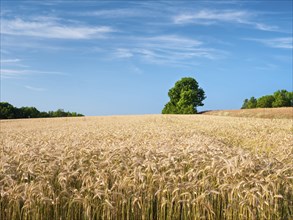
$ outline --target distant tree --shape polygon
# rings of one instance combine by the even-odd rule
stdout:
[[[76,117],[78,114],[76,112],[72,112],[71,115],[72,117]]]
[[[55,117],[76,117],[85,116],[83,115],[75,112],[71,113],[70,111],[66,112],[62,109],[58,109],[57,111],[41,112],[37,109],[34,107],[25,107],[17,108],[10,104],[6,102],[0,102],[0,119],[6,119],[25,118],[36,118]]]
[[[39,115],[40,118],[45,118],[50,117],[49,114],[50,113],[44,112],[40,112]]]
[[[272,95],[265,95],[267,96],[263,96],[258,99],[257,100],[257,106],[255,107],[260,108],[271,108],[273,103],[275,100],[274,96]]]
[[[21,107],[20,110],[22,113],[22,118],[36,118],[40,117],[40,112],[34,107]]]
[[[248,108],[248,104],[249,100],[247,99],[245,99],[241,108],[242,109],[247,109]]]
[[[289,92],[286,90],[277,90],[273,95],[269,95],[263,96],[257,99],[256,99],[253,97],[252,97],[248,100],[249,99],[245,99],[241,109],[252,108],[262,108],[281,107],[293,107],[293,92]]]
[[[186,77],[176,82],[174,87],[169,90],[168,95],[170,97],[170,101],[166,104],[162,111],[162,114],[193,114],[197,113],[197,111],[196,107],[199,106],[204,106],[203,101],[206,97],[203,89],[199,87],[197,82],[194,78],[188,77]]]
[[[272,104],[273,107],[287,107],[292,106],[292,102],[291,93],[286,90],[279,90],[274,93],[274,99],[275,99],[273,103]]]
[[[293,92],[287,92],[287,98],[289,99],[290,105],[292,108],[293,106]]]
[[[15,116],[16,110],[16,108],[12,105],[7,102],[0,102],[0,119],[11,119],[17,117]]]
[[[249,109],[254,108],[256,108],[257,104],[257,99],[255,97],[251,97],[248,102],[247,104],[247,108]]]
[[[53,117],[66,117],[67,115],[64,111],[63,109],[58,109],[57,111],[53,112]]]

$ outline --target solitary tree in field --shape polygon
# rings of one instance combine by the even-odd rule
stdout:
[[[162,114],[193,114],[197,113],[197,111],[196,107],[199,106],[204,106],[203,101],[206,97],[203,89],[199,87],[197,82],[194,78],[188,77],[186,77],[176,82],[174,87],[169,90],[168,95],[170,97],[170,101],[167,103],[162,111]]]

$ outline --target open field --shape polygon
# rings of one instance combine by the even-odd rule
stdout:
[[[223,110],[207,111],[202,114],[209,115],[227,116],[244,117],[265,118],[269,118],[272,119],[276,118],[283,119],[293,119],[293,107],[284,107],[280,108],[260,108],[250,109],[230,110]]]
[[[245,118],[204,115],[147,115],[145,116],[126,116],[36,119],[1,121],[0,174],[0,219],[8,220],[19,219],[27,220],[56,219],[126,219],[251,219],[293,219],[293,136],[292,119],[275,119]]]

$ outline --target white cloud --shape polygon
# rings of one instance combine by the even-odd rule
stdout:
[[[261,66],[256,66],[255,69],[262,70],[271,70],[269,71],[274,70],[275,70],[279,67],[277,65],[270,63],[265,63]]]
[[[21,67],[26,68],[30,66],[26,65],[25,65],[21,63],[22,60],[15,58],[17,59],[4,59],[0,60],[1,69],[3,67],[7,68],[5,67]]]
[[[3,55],[1,54],[5,55],[4,54],[6,55],[11,53],[7,50],[0,48],[0,54]],[[2,42],[0,43],[2,44]],[[3,45],[1,45],[1,46],[2,46]]]
[[[114,57],[127,59],[135,57],[135,58],[139,58],[145,61],[158,64],[184,64],[192,65],[195,63],[195,59],[201,58],[210,59],[217,59],[226,56],[226,52],[211,48],[204,47],[202,42],[198,40],[179,36],[175,35],[159,35],[161,36],[147,37],[132,37],[131,42],[131,46],[122,48],[115,49]]]
[[[252,23],[250,24],[254,25],[256,29],[266,31],[277,31],[280,29],[276,26],[273,26],[260,23],[254,22],[256,23]]]
[[[197,22],[203,21],[214,22],[218,21],[233,22],[240,22],[246,19],[249,15],[247,12],[243,11],[238,11],[228,10],[224,11],[208,10],[201,10],[201,11],[191,14],[184,14],[178,15],[174,17],[174,22],[178,24],[192,23]]]
[[[252,18],[256,16],[258,14],[245,11],[237,10],[209,10],[205,9],[199,11],[195,13],[190,13],[180,14],[176,16],[172,19],[175,24],[188,24],[209,25],[218,24],[224,22],[225,22],[248,25],[256,29],[264,31],[279,31],[279,28],[276,26],[269,25],[254,21],[252,21]]]
[[[38,87],[34,87],[27,85],[26,84],[25,88],[29,89],[29,90],[41,92],[42,91],[47,91],[45,90],[47,89]]]
[[[153,47],[163,48],[170,49],[190,48],[199,46],[203,43],[202,42],[194,39],[192,39],[181,37],[174,35],[164,35],[162,36],[151,37],[143,39],[142,40],[144,41],[149,45]]]
[[[28,73],[24,70],[20,70],[10,69],[2,69],[0,70],[1,78],[16,78],[20,76],[26,75]]]
[[[116,18],[123,17],[121,18],[130,17],[140,17],[146,15],[141,9],[132,9],[127,8],[123,9],[115,9],[101,10],[84,12],[82,13],[78,13],[78,15],[87,16],[92,16],[104,18]]]
[[[0,69],[0,72],[1,78],[21,78],[21,77],[33,74],[41,74],[58,75],[66,75],[65,73],[52,71],[42,71],[38,70],[18,69]]]
[[[103,37],[108,33],[114,32],[114,29],[108,26],[91,26],[72,24],[61,24],[57,22],[57,20],[52,19],[46,20],[42,19],[37,21],[35,20],[26,21],[18,18],[12,20],[2,19],[1,24],[1,34],[17,35],[22,36],[40,37],[44,38],[75,39],[86,39],[99,38]]]
[[[22,61],[19,59],[6,59],[4,60],[0,60],[1,65],[2,64],[6,64],[15,63]]]
[[[291,37],[287,37],[289,38],[277,38],[263,41],[263,43],[264,43],[269,46],[271,47],[278,48],[289,49],[293,49],[293,38]]]
[[[288,49],[293,49],[293,38],[291,37],[285,37],[283,38],[262,39],[247,39],[245,40],[250,40],[254,41],[259,42],[265,45],[273,48]]]
[[[116,48],[115,56],[119,58],[128,58],[133,56],[133,52],[132,54],[131,51],[128,49],[122,48],[118,48],[117,50]]]

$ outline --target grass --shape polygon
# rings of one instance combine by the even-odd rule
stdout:
[[[285,119],[235,118],[231,117],[202,115],[183,116],[167,115],[153,115],[151,116],[122,116],[17,120],[1,121],[0,178],[0,219],[22,219],[26,220],[49,219],[135,219],[293,219],[293,151],[292,120]]]

